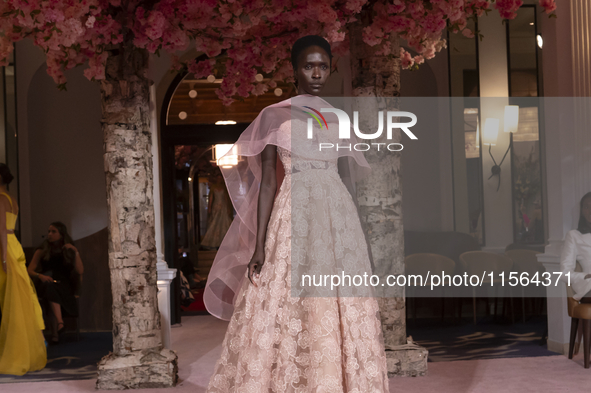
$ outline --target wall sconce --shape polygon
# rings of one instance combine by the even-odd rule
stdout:
[[[230,168],[238,164],[238,154],[236,145],[232,144],[216,144],[212,150],[213,152],[213,159],[219,167],[226,168]]]
[[[497,190],[499,190],[501,177],[501,166],[512,147],[513,137],[513,133],[517,132],[519,119],[519,106],[515,105],[505,105],[504,122],[504,132],[510,133],[510,143],[500,163],[498,165],[491,151],[492,146],[496,145],[499,129],[499,119],[493,118],[486,118],[483,133],[483,145],[489,145],[489,152],[494,164],[491,170],[491,175],[488,180],[495,176],[499,176]]]

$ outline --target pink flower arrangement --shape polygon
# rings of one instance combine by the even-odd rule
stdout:
[[[105,66],[108,54],[107,48],[123,42],[156,54],[163,51],[174,54],[174,69],[185,68],[199,78],[214,74],[224,80],[216,93],[227,105],[237,96],[246,97],[251,94],[261,94],[276,87],[277,81],[293,82],[293,73],[290,60],[290,47],[297,38],[306,34],[322,34],[333,44],[335,54],[345,54],[348,49],[347,26],[364,13],[370,17],[371,22],[363,31],[363,41],[377,48],[377,54],[401,57],[402,68],[412,68],[435,56],[446,44],[442,34],[446,28],[455,33],[460,32],[467,37],[474,37],[474,32],[466,28],[468,19],[479,17],[492,6],[506,19],[514,18],[523,0],[381,0],[370,3],[366,0],[164,0],[152,2],[132,0],[123,3],[119,0],[5,0],[0,3],[0,64],[6,64],[15,42],[29,36],[47,55],[47,71],[62,88],[65,81],[63,71],[78,65],[88,64],[85,74],[91,81],[105,78]],[[389,39],[393,34],[403,38],[417,54],[413,57],[403,49],[399,53],[390,53]],[[181,63],[175,53],[185,50],[191,43],[205,58]],[[549,14],[556,9],[555,0],[539,0],[540,6]],[[258,72],[271,73],[272,79],[259,82],[254,78]]]

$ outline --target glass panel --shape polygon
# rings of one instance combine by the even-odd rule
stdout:
[[[18,200],[19,196],[18,157],[17,127],[16,114],[15,74],[13,64],[10,66],[5,67],[5,71],[6,123],[6,132],[5,136],[6,146],[6,163],[11,170],[15,178],[9,187],[11,194]]]
[[[540,244],[546,243],[542,190],[540,146],[539,109],[531,100],[513,98],[510,103],[520,105],[518,131],[512,135],[513,141],[511,154],[512,166],[514,238],[515,243]],[[508,27],[509,80],[511,97],[535,97],[539,96],[537,51],[535,6],[527,6],[518,10],[517,17],[509,22]]]
[[[4,67],[0,67],[0,162],[7,164],[15,178],[8,187],[11,194],[18,200],[19,196],[18,154],[16,110],[15,77],[15,68],[13,58],[11,55],[9,66]],[[16,222],[17,234],[20,222],[20,215]]]
[[[454,194],[454,219],[456,231],[470,234],[483,243],[483,226],[482,169],[479,115],[479,77],[477,57],[477,38],[468,38],[460,34],[449,34],[449,55],[450,83],[451,97],[463,97],[452,100],[451,108]],[[469,21],[468,27],[472,29],[476,27],[473,21]]]
[[[6,163],[6,105],[6,92],[5,79],[4,75],[7,67],[0,67],[0,162]]]
[[[177,244],[181,248],[190,250],[195,256],[197,249],[212,250],[218,248],[234,216],[234,211],[221,172],[212,159],[212,146],[186,145],[176,145],[175,149],[177,217]]]
[[[516,18],[509,21],[508,26],[509,79],[510,97],[538,97],[538,80],[536,28],[535,7],[523,7],[518,10]]]

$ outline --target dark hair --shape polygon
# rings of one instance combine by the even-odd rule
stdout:
[[[580,202],[580,215],[579,219],[578,228],[577,228],[580,233],[583,234],[591,233],[591,224],[583,215],[583,211],[582,213],[584,203],[587,199],[591,199],[591,192],[589,192],[583,196]]]
[[[322,37],[315,35],[308,35],[298,39],[294,44],[292,48],[291,55],[291,60],[294,71],[295,69],[296,71],[298,58],[301,53],[307,48],[313,46],[317,46],[323,49],[327,54],[332,63],[332,56],[331,47],[327,40]]]
[[[56,228],[60,234],[61,238],[59,242],[54,243],[50,243],[47,237],[38,248],[43,251],[43,260],[49,260],[53,248],[54,253],[58,249],[60,252],[65,244],[74,244],[72,239],[67,230],[67,227],[62,222],[56,221],[58,222],[53,222],[49,225]]]
[[[0,163],[0,174],[1,180],[0,178],[0,183],[4,185],[8,185],[14,178],[15,177],[11,174],[10,170],[6,164],[2,163]]]
[[[52,255],[61,254],[63,255],[64,262],[70,273],[69,281],[75,294],[77,292],[80,284],[80,277],[75,268],[75,264],[76,256],[75,251],[69,248],[64,248],[64,245],[69,244],[75,245],[67,230],[66,225],[61,222],[57,221],[52,223],[49,225],[56,228],[62,237],[58,242],[52,243],[46,238],[38,248],[38,249],[42,251],[42,259],[49,260]]]

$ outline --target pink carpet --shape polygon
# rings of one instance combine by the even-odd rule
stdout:
[[[573,361],[563,356],[478,360],[429,363],[429,375],[425,377],[407,378],[394,378],[390,380],[390,392],[430,392],[434,393],[485,392],[521,393],[526,392],[586,392],[591,384],[591,369],[583,369],[582,357],[580,353]],[[227,323],[210,316],[192,316],[183,318],[183,326],[172,329],[173,339],[172,345],[179,355],[179,385],[174,389],[143,389],[135,391],[142,393],[175,392],[204,393],[215,363],[221,352],[221,346]],[[94,380],[7,384],[0,385],[1,392],[36,392],[41,391],[45,393],[94,392]]]

